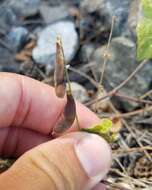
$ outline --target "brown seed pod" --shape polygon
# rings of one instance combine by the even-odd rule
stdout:
[[[60,134],[64,132],[68,129],[70,128],[74,121],[76,116],[76,106],[73,96],[69,93],[67,93],[67,103],[65,107],[63,115],[63,119],[60,124],[59,124],[54,128],[54,132],[52,133],[59,134]]]
[[[54,78],[55,90],[56,94],[59,98],[63,98],[65,94],[66,89],[65,80],[65,76],[64,78],[65,72],[65,68],[64,55],[61,41],[60,37],[57,37],[56,46],[56,62],[55,67]]]
[[[75,101],[72,95],[73,94],[67,93],[67,103],[65,107],[64,112],[65,120],[68,126],[71,126],[73,123],[75,119],[76,113],[76,106]]]

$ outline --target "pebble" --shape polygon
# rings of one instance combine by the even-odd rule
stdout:
[[[17,24],[17,17],[16,15],[11,8],[4,6],[0,6],[0,23],[1,29],[7,30],[12,26],[16,24]]]
[[[106,65],[104,81],[105,85],[109,87],[111,89],[115,88],[117,86],[129,76],[135,69],[139,64],[136,60],[136,44],[131,40],[124,37],[117,37],[112,39],[109,51],[109,55],[110,55],[109,59]],[[119,92],[125,95],[127,95],[133,97],[139,97],[147,91],[148,91],[149,87],[151,83],[152,70],[152,66],[151,62],[148,62],[135,76],[135,77],[130,80]],[[96,50],[93,56],[93,61],[97,62],[96,63],[96,68],[95,70],[98,76],[99,74],[100,76],[102,67],[104,60],[104,55],[106,46],[102,46]],[[133,103],[133,102],[129,103],[128,101],[122,101],[123,105],[126,110],[131,110],[138,105]]]
[[[93,44],[89,43],[91,44],[84,44],[81,48],[81,59],[83,63],[85,63],[89,62],[94,51],[95,47],[94,48]]]
[[[82,103],[86,102],[86,100],[87,102],[89,98],[86,90],[83,86],[75,82],[71,82],[70,85],[71,83],[72,93],[73,95],[76,100]]]
[[[44,21],[49,24],[63,19],[69,16],[68,6],[67,8],[65,5],[56,6],[50,7],[52,6],[41,5],[40,10],[41,15]]]
[[[28,31],[26,28],[19,26],[21,27],[13,27],[10,31],[7,36],[7,38],[9,41],[18,52],[20,49],[26,41],[28,37],[29,32]]]
[[[47,64],[52,66],[53,68],[54,66],[56,51],[56,40],[57,36],[61,36],[64,51],[65,59],[68,64],[71,61],[75,54],[77,50],[78,46],[78,37],[77,32],[76,32],[74,23],[69,21],[60,21],[48,26],[43,30],[39,33],[38,37],[37,46],[33,49],[32,56],[36,63],[47,65]]]
[[[88,12],[88,13],[92,13],[96,11],[97,11],[97,10],[102,8],[104,4],[104,0],[96,0],[92,1],[88,0],[82,0],[81,2],[81,6],[82,10]]]
[[[26,17],[32,16],[36,14],[37,12],[38,14],[40,4],[41,2],[41,0],[12,0],[10,1],[9,1],[8,5],[18,14],[21,16]]]
[[[117,36],[121,35],[121,34],[126,32],[126,27],[129,9],[130,4],[132,0],[98,0],[92,1],[88,0],[85,0],[81,1],[81,7],[83,14],[83,15],[87,15],[86,17],[84,16],[83,18],[84,20],[88,18],[88,14],[92,14],[92,16],[94,12],[100,19],[100,24],[104,29],[103,25],[104,26],[106,31],[110,29],[111,27],[111,23],[113,15],[114,16],[116,17],[116,21],[114,27],[113,33]]]
[[[136,38],[136,29],[139,18],[139,16],[140,18],[142,14],[140,6],[140,0],[133,0],[130,7],[129,11],[128,24],[129,29],[133,37]]]

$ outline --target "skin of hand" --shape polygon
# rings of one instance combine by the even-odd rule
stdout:
[[[18,158],[17,160],[10,169],[0,175],[0,189],[7,190],[51,190],[91,190],[104,190],[105,188],[104,184],[99,183],[105,176],[110,168],[111,160],[111,151],[109,145],[99,136],[82,132],[76,132],[76,123],[74,123],[68,133],[55,139],[51,139],[51,132],[61,118],[66,102],[65,98],[61,99],[57,98],[53,88],[45,84],[21,75],[5,73],[1,73],[0,76],[0,157],[14,157]],[[76,107],[80,125],[81,128],[90,127],[94,124],[98,123],[99,121],[95,114],[82,105],[77,103]]]

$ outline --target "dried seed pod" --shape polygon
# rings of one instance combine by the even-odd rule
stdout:
[[[63,115],[64,115],[63,119],[60,124],[57,125],[54,129],[54,133],[56,134],[60,134],[64,132],[68,129],[70,128],[74,121],[76,116],[76,105],[73,97],[72,94],[68,93],[67,94],[67,103],[65,107]]]
[[[57,37],[56,46],[56,59],[55,70],[54,75],[55,91],[57,96],[61,98],[63,98],[65,94],[66,89],[65,80],[65,66],[64,55],[61,41],[60,37]]]
[[[73,94],[67,93],[67,104],[66,104],[64,112],[65,120],[68,126],[71,126],[73,123],[75,119],[76,113],[76,106],[75,101],[72,95]]]
[[[64,109],[62,121],[53,129],[53,134],[57,135],[62,133],[69,129],[73,123],[75,119],[78,120],[76,114],[76,106],[75,101],[72,95],[72,91],[71,89],[69,77],[67,69],[65,66],[64,57],[63,47],[62,46],[61,40],[58,36],[56,44],[56,63],[54,76],[55,86],[55,91],[57,96],[59,97],[63,97],[65,94],[66,93],[67,98],[67,102]],[[66,78],[68,84],[67,89],[69,90],[66,90],[65,79]]]

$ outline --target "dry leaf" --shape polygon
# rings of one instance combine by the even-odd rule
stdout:
[[[113,127],[112,125],[111,132],[116,133],[117,133],[121,130],[122,126],[121,118],[116,116],[115,115],[112,119]]]

